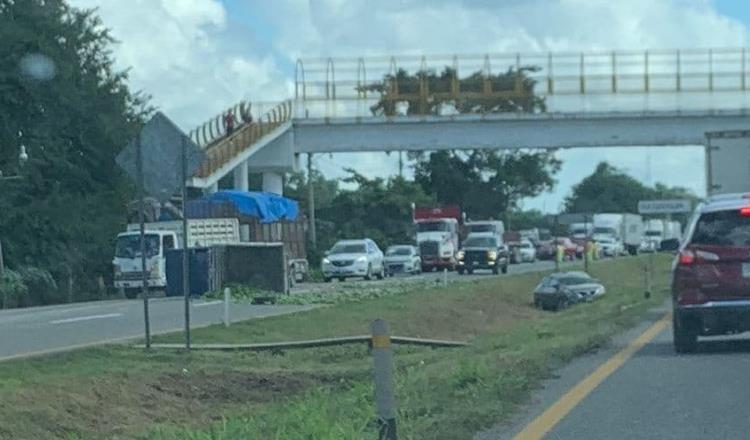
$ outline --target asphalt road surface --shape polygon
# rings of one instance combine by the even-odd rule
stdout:
[[[531,405],[509,425],[501,426],[476,436],[476,440],[533,439],[657,439],[661,440],[734,439],[750,438],[750,392],[750,341],[747,334],[728,338],[702,338],[697,354],[677,355],[672,348],[671,321],[666,304],[662,309],[651,312],[650,320],[616,339],[611,347],[598,353],[578,359],[560,370],[556,378],[545,383],[544,388],[535,393]]]
[[[0,310],[0,333],[2,337],[0,344],[0,361],[24,356],[62,351],[104,343],[125,341],[131,339],[142,338],[144,333],[143,304],[142,300],[116,300],[30,308],[24,309]],[[153,334],[182,331],[184,324],[184,306],[181,298],[158,298],[150,301],[150,321]],[[231,304],[231,317],[233,321],[309,310],[313,306]],[[221,301],[194,300],[191,304],[191,327],[194,328],[222,322],[223,306]],[[434,272],[410,277],[398,277],[366,282],[375,285],[386,285],[390,283],[430,279],[441,280],[444,274]],[[509,274],[554,269],[554,262],[546,261],[509,266]],[[303,283],[296,286],[291,293],[331,290],[337,282],[330,283]],[[468,280],[492,276],[490,272],[459,276],[455,271],[447,274],[450,281]],[[344,283],[360,283],[366,281],[352,280]],[[564,268],[574,263],[564,263]]]
[[[0,311],[0,333],[2,337],[0,344],[0,361],[24,356],[65,350],[103,343],[142,338],[144,334],[143,300],[116,300]],[[153,334],[181,331],[184,327],[184,304],[181,298],[158,298],[150,301],[151,330]],[[232,321],[297,312],[310,309],[312,307],[284,305],[274,306],[239,304],[231,304],[230,317]],[[191,304],[191,328],[223,322],[223,302],[195,300]]]

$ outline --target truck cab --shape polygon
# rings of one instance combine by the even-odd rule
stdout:
[[[422,270],[428,272],[436,268],[446,268],[453,270],[456,265],[456,260],[455,255],[458,249],[459,242],[458,235],[458,221],[453,218],[440,218],[438,219],[425,219],[416,221],[417,235],[417,241],[422,261]]]
[[[113,260],[114,280],[115,288],[123,290],[128,298],[134,298],[143,287],[142,275],[142,257],[140,243],[140,231],[129,231],[118,234],[116,244],[115,255]],[[147,285],[149,289],[166,289],[166,252],[177,247],[177,234],[171,231],[145,230],[145,244],[146,266],[148,277]]]

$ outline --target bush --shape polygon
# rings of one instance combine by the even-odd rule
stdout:
[[[0,286],[0,299],[4,308],[19,307],[27,299],[28,289],[20,273],[7,269],[4,271],[2,283]]]
[[[23,280],[23,282],[28,288],[28,304],[23,304],[26,306],[32,306],[45,305],[63,302],[64,298],[60,295],[56,281],[49,271],[36,267],[30,266],[20,267],[18,271]]]

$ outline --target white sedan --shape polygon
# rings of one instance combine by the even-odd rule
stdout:
[[[385,276],[384,255],[372,239],[362,239],[360,240],[345,240],[337,242],[322,260],[321,268],[325,282],[330,282],[334,277],[342,281],[350,277],[362,277],[367,280],[377,277],[382,280]]]

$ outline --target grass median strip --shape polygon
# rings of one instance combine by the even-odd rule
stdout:
[[[248,353],[211,353],[145,352],[124,347],[107,347],[0,365],[0,438],[66,438],[229,439],[242,438],[325,439],[375,438],[370,362],[366,346],[314,348],[300,351]],[[632,258],[596,263],[591,272],[608,286],[608,294],[600,300],[557,313],[540,312],[530,307],[531,291],[543,275],[538,273],[490,278],[443,287],[419,286],[398,295],[338,304],[299,314],[238,323],[227,329],[220,326],[194,330],[195,343],[232,344],[313,339],[363,333],[375,317],[387,319],[394,334],[437,339],[473,341],[471,346],[458,348],[395,347],[400,435],[407,439],[462,439],[503,419],[528,399],[530,392],[562,362],[597,347],[665,298],[667,257],[660,257],[656,294],[650,300],[643,300],[642,269],[645,259]],[[158,342],[180,342],[180,335],[158,337]]]

